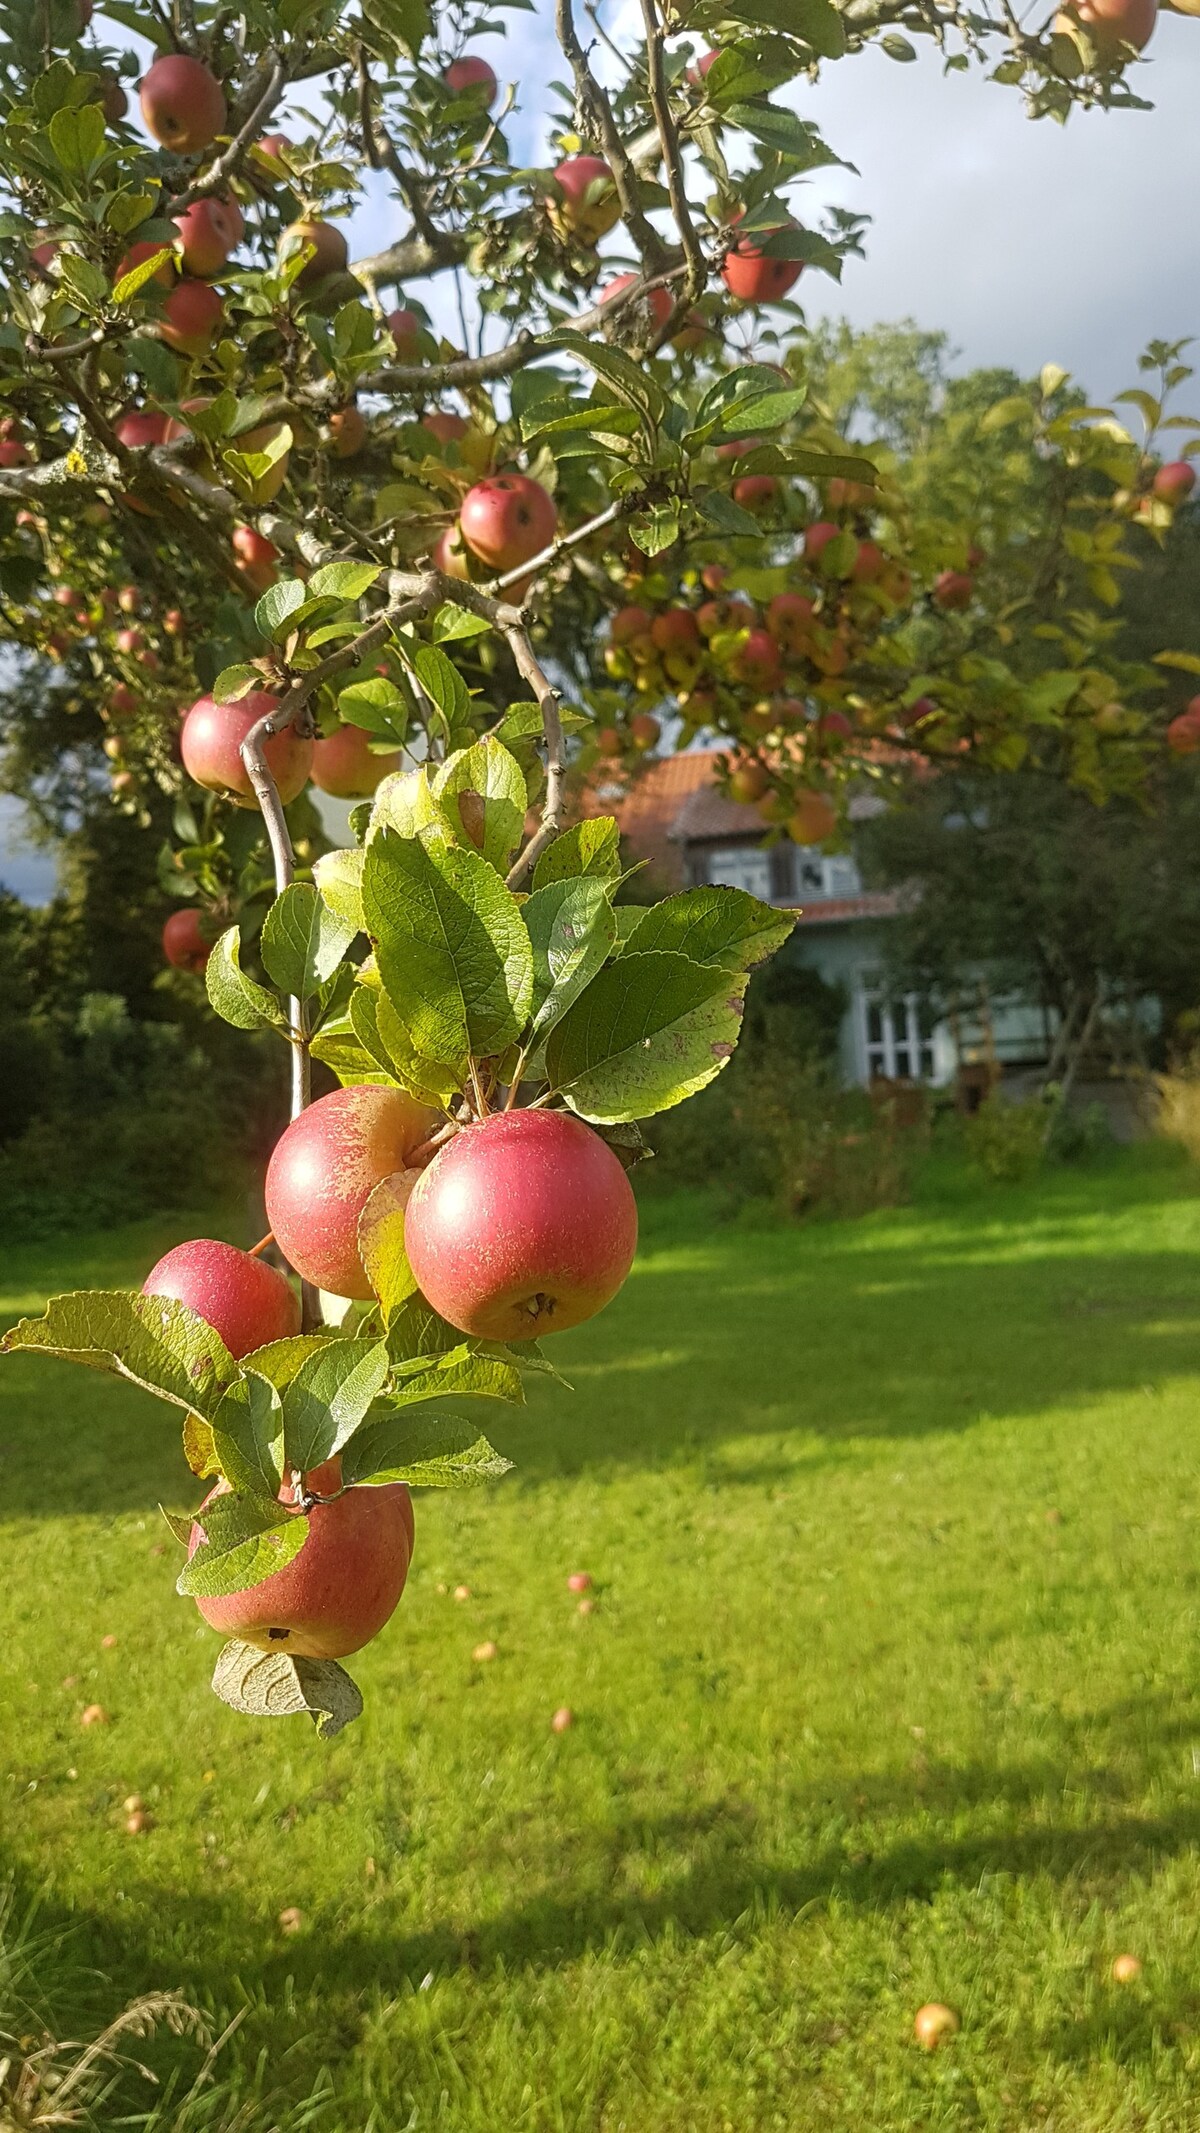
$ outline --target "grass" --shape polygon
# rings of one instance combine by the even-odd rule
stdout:
[[[650,1202],[640,1263],[616,1306],[555,1346],[576,1397],[539,1383],[525,1414],[491,1427],[518,1470],[492,1490],[417,1503],[417,1565],[395,1624],[353,1667],[368,1699],[365,1720],[326,1747],[299,1720],[259,1726],[227,1712],[206,1690],[217,1643],[172,1591],[174,1549],[153,1506],[192,1500],[170,1412],[115,1381],[26,1358],[0,1367],[0,1839],[21,1901],[39,1893],[40,1987],[65,2021],[104,2020],[136,1993],[176,1986],[219,2021],[244,2013],[221,2059],[248,2133],[308,2123],[332,2133],[893,2133],[909,2128],[1191,2133],[1200,2126],[1200,1698],[1196,1683],[1200,1207],[1187,1171],[1151,1150],[1019,1188],[973,1190],[949,1176],[917,1206],[846,1224],[719,1226],[702,1199]],[[54,1286],[136,1280],[172,1235],[160,1224],[3,1255],[0,1311],[28,1310]],[[962,2010],[962,2035],[932,2058],[911,2044],[912,2011],[933,1996]],[[126,1836],[119,1802],[136,1790],[154,1811],[151,1835]],[[565,1581],[579,1567],[596,1577],[596,1611],[581,1618]],[[1139,1982],[1119,1988],[1108,1972],[1123,1949],[1142,1957]],[[88,1701],[104,1703],[110,1726],[80,1731]],[[564,1702],[579,1715],[565,1736],[548,1723]],[[305,1915],[290,1938],[277,1922],[288,1905]]]

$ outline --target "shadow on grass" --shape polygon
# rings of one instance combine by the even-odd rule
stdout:
[[[765,1227],[714,1224],[699,1200],[650,1204],[646,1251],[620,1299],[594,1322],[555,1343],[555,1358],[576,1386],[574,1396],[535,1380],[527,1411],[489,1412],[488,1429],[517,1464],[516,1485],[587,1471],[681,1463],[757,1437],[766,1457],[739,1470],[761,1482],[789,1436],[839,1447],[856,1438],[906,1439],[967,1428],[980,1418],[1061,1409],[1200,1369],[1200,1286],[1189,1245],[1192,1207],[1175,1173],[1144,1159],[1099,1175],[1058,1174],[1020,1192],[987,1192],[855,1223]],[[186,1491],[175,1412],[119,1381],[40,1359],[17,1357],[0,1362],[0,1516],[147,1510]],[[1121,1249],[1106,1233],[1114,1219],[1153,1204],[1173,1226],[1168,1249]]]

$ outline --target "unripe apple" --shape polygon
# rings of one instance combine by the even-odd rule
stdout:
[[[752,474],[740,477],[732,485],[732,496],[735,503],[753,512],[760,513],[769,510],[778,498],[780,486],[776,477],[769,474]]]
[[[453,579],[468,580],[470,575],[467,556],[458,524],[456,522],[443,530],[432,552],[433,567]]]
[[[202,929],[202,913],[193,907],[174,911],[165,922],[162,932],[162,947],[166,959],[172,966],[193,972],[204,971],[213,945]]]
[[[768,790],[770,783],[769,774],[763,765],[754,758],[737,765],[729,779],[729,790],[731,797],[744,804],[753,804],[758,802]]]
[[[739,239],[727,254],[722,269],[722,277],[731,294],[742,301],[757,304],[779,301],[801,276],[802,261],[767,257],[749,234]],[[778,234],[777,229],[757,233],[762,239]]]
[[[174,53],[156,59],[140,84],[140,103],[144,123],[154,139],[177,155],[192,154],[208,146],[226,125],[226,103],[221,84],[203,63],[186,55]]]
[[[773,596],[768,605],[765,618],[767,629],[780,647],[787,652],[798,653],[806,649],[815,612],[814,601],[798,593],[784,592]]]
[[[330,796],[345,799],[365,798],[373,794],[383,777],[401,768],[402,752],[372,753],[370,746],[370,736],[363,728],[344,722],[329,735],[315,741],[311,774],[313,785]]]
[[[1155,497],[1174,506],[1181,504],[1190,496],[1196,481],[1196,470],[1187,460],[1168,463],[1159,468],[1154,477],[1152,490]]]
[[[557,193],[550,206],[551,220],[560,233],[577,238],[581,244],[592,247],[620,220],[621,208],[610,166],[602,157],[590,154],[578,154],[561,160],[553,172]]]
[[[552,544],[557,527],[557,511],[552,497],[539,482],[521,473],[511,472],[488,476],[468,490],[461,507],[459,522],[463,540],[478,558],[496,572],[504,573],[519,566]]]
[[[454,95],[467,96],[485,108],[490,108],[496,97],[498,86],[496,75],[486,60],[479,56],[465,55],[449,64],[443,71],[442,82]]]
[[[960,611],[969,606],[974,594],[974,581],[968,574],[952,570],[946,570],[939,574],[933,587],[932,596],[934,603],[944,611]]]
[[[645,752],[655,748],[660,737],[661,731],[658,719],[651,714],[638,712],[629,722],[629,734],[634,746],[640,751]]]
[[[751,630],[744,644],[736,653],[731,664],[731,672],[736,680],[755,689],[769,688],[779,676],[779,650],[774,638],[765,629]]]
[[[239,524],[234,527],[231,537],[231,543],[237,562],[237,567],[253,590],[260,594],[276,581],[279,552],[272,542],[249,525]]]
[[[244,234],[244,218],[240,207],[231,196],[210,196],[196,201],[174,220],[182,242],[181,263],[184,273],[195,277],[208,278],[220,273]]]
[[[348,458],[354,456],[363,448],[368,434],[366,421],[356,404],[350,404],[331,413],[328,424],[336,458]]]
[[[513,1110],[466,1129],[439,1151],[416,1184],[405,1215],[405,1242],[412,1270],[428,1303],[460,1331],[490,1339],[520,1340],[579,1324],[603,1308],[618,1291],[630,1270],[637,1242],[637,1206],[625,1171],[607,1144],[580,1120],[565,1112]]]
[[[254,724],[277,708],[280,698],[268,692],[255,690],[235,703],[218,704],[210,697],[201,697],[187,712],[180,735],[180,756],[189,775],[204,788],[230,795],[239,807],[252,808],[259,805],[239,750]],[[301,738],[293,724],[265,742],[264,757],[285,806],[295,799],[306,784],[312,764],[313,741]]]
[[[671,607],[655,616],[650,625],[651,643],[658,652],[665,654],[681,650],[690,650],[699,645],[700,634],[695,614],[689,608]]]
[[[110,761],[119,763],[122,759],[124,750],[122,741],[117,736],[108,736],[102,744],[103,751]]]
[[[120,589],[115,596],[115,603],[122,613],[131,614],[138,612],[141,604],[141,593],[138,587],[129,585]]]
[[[272,1342],[301,1332],[301,1300],[281,1272],[264,1261],[218,1240],[196,1239],[174,1247],[156,1265],[143,1283],[142,1294],[172,1298],[188,1306],[216,1331],[235,1360]],[[190,917],[196,914],[178,912],[174,917]]]
[[[196,1600],[201,1617],[216,1630],[267,1651],[282,1651],[296,1658],[339,1659],[356,1652],[378,1634],[395,1611],[406,1582],[413,1544],[413,1520],[410,1493],[403,1483],[353,1487],[331,1501],[312,1505],[305,1544],[286,1566],[244,1592]],[[332,1495],[340,1483],[340,1460],[334,1459],[306,1474],[305,1487],[317,1495]],[[202,1542],[204,1509],[229,1489],[221,1480],[205,1499],[192,1530],[188,1558]],[[280,1490],[280,1502],[296,1505],[290,1480]]]
[[[420,337],[426,330],[423,322],[416,312],[406,308],[397,308],[388,315],[387,324],[398,356],[404,364],[414,364],[421,359]]]
[[[164,250],[163,243],[144,240],[132,245],[121,257],[115,270],[113,280],[115,286],[142,263],[156,256]],[[143,284],[143,291],[158,286],[169,288],[174,286],[177,268],[174,256],[167,256],[147,284]]]
[[[334,1091],[308,1107],[285,1130],[272,1153],[266,1179],[266,1214],[279,1247],[304,1280],[335,1295],[367,1299],[372,1293],[359,1251],[357,1223],[368,1198],[381,1180],[410,1167],[409,1157],[442,1121],[440,1115],[400,1090],[372,1085],[354,1085]]]
[[[623,307],[621,316],[624,321],[639,314],[647,315],[656,329],[663,327],[670,317],[674,307],[672,298],[667,288],[661,287],[645,291],[635,304]],[[640,277],[636,273],[628,272],[619,275],[605,285],[600,292],[598,302],[603,305],[616,298],[639,281]]]
[[[279,241],[278,252],[281,264],[306,245],[313,245],[315,251],[296,277],[297,286],[306,289],[335,274],[344,273],[348,265],[348,245],[343,231],[335,225],[313,218],[303,218],[285,229]]]
[[[787,822],[787,829],[794,842],[802,846],[815,846],[825,842],[837,826],[837,813],[834,804],[823,792],[805,791],[797,794],[794,806]]]

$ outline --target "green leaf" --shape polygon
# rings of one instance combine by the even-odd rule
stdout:
[[[342,1450],[379,1394],[391,1367],[385,1343],[365,1338],[346,1338],[327,1341],[304,1362],[283,1397],[284,1455],[286,1466],[306,1474]]]
[[[382,575],[382,566],[350,562],[335,562],[320,567],[310,577],[307,590],[309,598],[333,598],[345,601],[357,601]]]
[[[48,131],[51,145],[61,167],[74,176],[88,173],[101,155],[105,144],[105,123],[103,111],[96,103],[79,108],[58,110],[50,121]]]
[[[654,556],[671,547],[678,540],[681,518],[681,507],[677,500],[664,504],[656,504],[634,515],[629,521],[629,533],[636,546],[647,556]]]
[[[617,924],[606,881],[594,875],[554,880],[531,893],[521,911],[532,944],[534,973],[532,1037],[541,1041],[604,965],[616,942]]]
[[[123,1376],[176,1405],[213,1420],[227,1387],[238,1377],[238,1366],[214,1330],[192,1310],[175,1300],[127,1291],[76,1292],[51,1299],[42,1318],[22,1320],[4,1335],[0,1345],[4,1353],[39,1352]]]
[[[822,139],[816,127],[796,114],[764,101],[755,103],[743,102],[723,105],[723,114],[727,123],[787,157],[798,170],[806,171],[834,165],[853,170],[855,166],[848,164],[834,153]]]
[[[807,388],[795,389],[777,389],[749,401],[740,400],[729,415],[726,427],[730,436],[740,437],[776,429],[803,412],[809,398]]]
[[[463,838],[502,874],[506,873],[513,851],[521,837],[528,805],[526,778],[515,758],[493,734],[483,740],[451,755],[433,779],[432,791],[455,834]]]
[[[153,280],[165,263],[174,260],[175,254],[171,246],[165,245],[137,264],[122,276],[115,284],[112,291],[113,300],[120,305],[126,304]]]
[[[213,1499],[195,1514],[205,1538],[179,1576],[176,1589],[184,1597],[219,1597],[251,1589],[282,1569],[298,1555],[307,1537],[309,1520],[302,1514],[288,1511],[276,1501],[261,1496],[230,1493]]]
[[[401,838],[386,830],[369,843],[363,877],[364,908],[384,987],[418,1061],[426,1060],[465,1078],[470,1059],[496,1055],[517,1039],[527,1017],[532,994],[532,953],[516,900],[486,860],[473,851]]]
[[[312,1357],[323,1350],[336,1337],[327,1331],[303,1335],[288,1336],[253,1351],[242,1360],[242,1368],[266,1379],[278,1392],[283,1393],[294,1380],[302,1366]]]
[[[266,1376],[248,1373],[230,1385],[212,1419],[213,1449],[221,1473],[235,1490],[275,1500],[283,1478],[283,1412],[279,1392]]]
[[[260,685],[263,678],[258,669],[246,662],[224,667],[217,676],[212,692],[214,701],[221,704],[237,701]]]
[[[428,0],[364,0],[363,13],[368,22],[409,58],[415,59],[423,42],[432,32]]]
[[[415,1415],[407,1411],[364,1426],[348,1446],[342,1465],[346,1481],[379,1485],[403,1481],[415,1486],[458,1488],[475,1485],[497,1478],[510,1469],[512,1463],[500,1456],[467,1418],[448,1416]]]
[[[379,1302],[386,1325],[400,1304],[417,1291],[417,1283],[410,1267],[404,1241],[405,1210],[413,1181],[412,1174],[398,1173],[383,1180],[370,1195],[360,1215],[358,1230],[359,1251],[373,1291]]]
[[[338,711],[342,719],[384,739],[394,740],[402,745],[407,733],[409,707],[403,692],[385,677],[377,676],[348,685],[338,696]]]
[[[734,20],[753,26],[779,31],[791,37],[799,37],[820,56],[833,59],[843,55],[846,48],[845,31],[837,9],[829,0],[732,0],[726,11]]]
[[[398,1366],[409,1360],[447,1354],[463,1347],[463,1336],[459,1330],[452,1327],[435,1312],[421,1295],[415,1293],[396,1311],[389,1323],[387,1337],[389,1351],[393,1364]]]
[[[210,953],[205,972],[207,994],[214,1011],[236,1028],[252,1030],[264,1027],[286,1028],[286,1020],[279,1000],[242,971],[240,961],[240,938],[238,926],[233,925],[220,937]]]
[[[412,665],[422,689],[452,729],[465,723],[470,714],[470,697],[466,684],[447,656],[436,646],[422,646],[413,657]]]
[[[604,1123],[640,1119],[677,1104],[713,1078],[733,1052],[739,1029],[744,978],[697,962],[682,953],[662,950],[639,954],[627,951],[601,972],[548,1038],[546,1068],[552,1084],[582,1116]]]
[[[373,1053],[369,1052],[356,1034],[351,1016],[348,1011],[323,1025],[309,1043],[312,1056],[330,1069],[344,1086],[367,1084],[395,1086],[397,1077],[389,1068],[385,1069]]]
[[[1200,656],[1190,652],[1170,650],[1152,655],[1153,663],[1192,674],[1200,674]]]
[[[423,1359],[414,1366],[397,1365],[397,1385],[377,1405],[379,1413],[397,1411],[401,1408],[452,1395],[493,1398],[512,1404],[525,1403],[520,1368],[505,1355],[482,1354],[477,1345],[460,1339],[457,1347],[434,1359]]]
[[[762,525],[752,514],[734,501],[732,497],[722,491],[713,489],[699,494],[696,500],[703,515],[721,531],[735,537],[752,537],[760,543],[763,538]]]
[[[269,588],[259,599],[254,609],[254,619],[257,628],[264,637],[273,638],[287,634],[289,619],[307,602],[308,594],[305,585],[298,579],[282,580]]]
[[[986,435],[1018,422],[1032,427],[1034,419],[1034,409],[1027,394],[1008,395],[986,410],[979,422],[980,433]]]
[[[667,404],[665,395],[646,369],[623,351],[594,341],[571,329],[557,329],[551,337],[550,346],[570,351],[608,385],[620,400],[638,410],[650,432],[655,431],[665,418]]]
[[[488,632],[493,626],[485,618],[449,601],[439,609],[433,619],[430,631],[435,642],[443,642],[469,638]]]
[[[407,839],[432,829],[442,836],[446,833],[445,822],[431,789],[426,764],[414,770],[394,772],[383,779],[377,789],[371,812],[366,840],[368,844],[384,829],[391,829]]]
[[[917,58],[917,51],[910,41],[897,33],[890,33],[883,36],[880,41],[882,49],[893,60],[903,63],[914,62]]]
[[[627,938],[626,952],[644,953],[653,950],[670,950],[687,955],[697,963],[747,973],[778,950],[794,930],[795,920],[741,890],[729,887],[706,886],[684,891],[647,910]]]
[[[614,817],[602,816],[588,819],[572,826],[555,839],[539,856],[533,872],[533,887],[535,891],[561,879],[592,876],[605,880],[615,880],[622,873],[619,825]]]
[[[362,1714],[363,1699],[355,1683],[337,1661],[290,1656],[283,1650],[264,1651],[238,1639],[225,1644],[218,1658],[211,1685],[215,1694],[236,1713],[258,1717],[277,1717],[306,1714],[312,1718],[319,1738],[331,1739]]]
[[[312,871],[317,890],[330,912],[346,926],[352,927],[354,933],[365,930],[365,921],[362,906],[362,876],[365,854],[361,848],[335,849],[320,856],[314,863]]]
[[[308,1000],[335,974],[359,928],[334,912],[322,894],[310,883],[292,883],[272,904],[263,921],[260,946],[263,963],[272,981],[284,992]]]

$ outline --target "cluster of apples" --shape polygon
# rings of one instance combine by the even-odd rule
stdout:
[[[592,1129],[566,1111],[518,1110],[487,1117],[434,1146],[446,1119],[400,1090],[364,1085],[338,1089],[301,1113],[285,1130],[272,1155],[266,1177],[266,1208],[273,1238],[301,1279],[338,1298],[370,1299],[372,1292],[359,1246],[359,1220],[374,1189],[387,1180],[405,1213],[405,1248],[426,1302],[464,1335],[512,1344],[578,1324],[599,1312],[623,1286],[637,1246],[637,1211],[628,1177],[614,1153]],[[265,1649],[327,1659],[346,1657],[373,1638],[391,1616],[403,1592],[413,1545],[412,1506],[402,1484],[343,1490],[337,1458],[304,1475],[287,1477],[279,1501],[309,1514],[306,1545],[288,1566],[245,1592],[196,1601],[210,1626]],[[195,1239],[175,1247],[150,1271],[142,1293],[179,1300],[206,1321],[237,1359],[301,1331],[300,1298],[286,1277],[259,1257],[213,1239]],[[203,1539],[203,1505],[190,1536],[192,1553]],[[222,1481],[204,1501],[227,1492]]]

